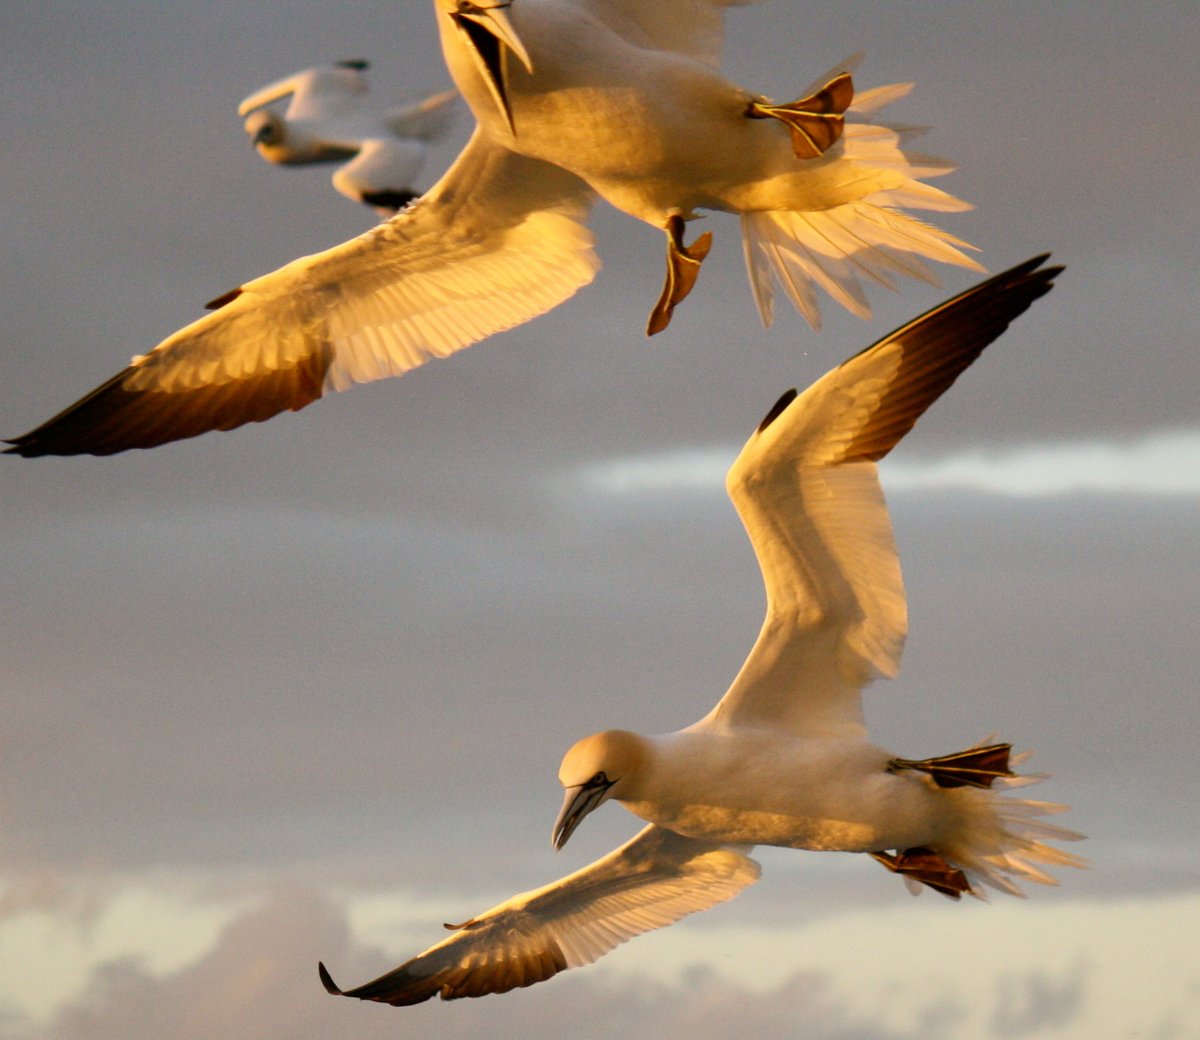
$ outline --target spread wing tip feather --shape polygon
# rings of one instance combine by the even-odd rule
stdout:
[[[840,370],[853,370],[857,363],[869,363],[869,357],[899,345],[902,357],[885,398],[848,443],[839,461],[880,460],[913,428],[918,419],[1003,332],[1038,299],[1053,289],[1054,280],[1065,268],[1060,265],[1043,267],[1049,252],[1031,258],[968,289],[906,324],[843,364]]]
[[[408,1006],[426,1001],[439,992],[439,984],[431,978],[423,979],[405,974],[405,965],[373,981],[348,991],[340,989],[322,962],[318,962],[318,971],[322,985],[330,995],[374,1001],[395,1006]]]
[[[4,441],[11,446],[4,453],[27,457],[90,455],[108,456],[132,449],[148,449],[214,431],[227,431],[248,423],[261,422],[285,411],[296,411],[322,397],[324,374],[329,364],[328,354],[319,352],[288,368],[263,373],[253,378],[176,393],[130,390],[123,385],[134,370],[129,367],[54,417],[24,435]]]
[[[322,961],[318,965],[319,976],[323,986],[328,993],[332,995],[344,995],[344,993],[335,983]]]

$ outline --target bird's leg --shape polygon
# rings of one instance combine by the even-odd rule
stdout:
[[[793,151],[799,159],[811,159],[819,157],[841,138],[844,126],[844,113],[853,100],[854,88],[850,73],[841,73],[816,92],[789,104],[777,105],[754,101],[749,104],[746,114],[749,118],[776,118],[787,124],[791,132]]]
[[[689,247],[683,243],[685,223],[683,217],[678,214],[671,214],[664,229],[668,239],[666,280],[661,294],[650,316],[647,326],[647,335],[654,335],[667,327],[671,319],[675,306],[688,296],[696,281],[701,263],[711,249],[712,237],[710,232],[703,233]]]
[[[974,747],[955,754],[923,760],[890,759],[887,770],[893,773],[908,769],[923,772],[931,776],[939,787],[948,788],[967,786],[989,788],[995,779],[1015,776],[1009,766],[1010,744],[999,744],[982,747]]]
[[[891,854],[882,850],[868,853],[890,871],[924,884],[957,901],[963,893],[972,894],[973,890],[963,871],[954,867],[937,853],[926,847],[916,847]]]

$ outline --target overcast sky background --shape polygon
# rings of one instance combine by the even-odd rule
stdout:
[[[727,68],[746,87],[787,98],[847,54],[865,48],[860,87],[915,78],[918,90],[887,116],[935,127],[925,146],[962,164],[942,185],[979,207],[939,222],[976,244],[993,272],[1047,249],[1069,269],[934,409],[883,468],[909,591],[911,631],[902,677],[867,694],[875,740],[913,758],[954,751],[996,730],[1057,775],[1036,794],[1069,803],[1093,867],[1029,898],[976,906],[919,898],[865,858],[761,849],[764,880],[732,903],[622,948],[594,967],[506,997],[400,1011],[327,998],[315,977],[318,957],[346,984],[363,981],[441,937],[441,925],[577,868],[631,835],[639,824],[616,806],[595,815],[560,855],[549,848],[560,754],[575,738],[612,725],[662,733],[705,714],[737,670],[761,623],[762,589],[751,552],[721,485],[725,466],[775,398],[976,279],[946,270],[944,287],[877,293],[870,324],[833,311],[819,336],[782,306],[775,329],[761,330],[743,274],[737,220],[714,214],[715,247],[695,293],[653,342],[640,333],[661,280],[661,235],[603,207],[594,221],[605,266],[595,283],[552,314],[397,380],[358,388],[264,425],[108,459],[1,460],[0,1037],[27,1040],[143,1036],[292,1038],[803,1035],[822,1038],[1200,1036],[1200,974],[1191,940],[1200,905],[1197,679],[1200,457],[1197,283],[1200,12],[1191,5],[924,0],[815,6],[780,0],[728,17]],[[241,97],[288,72],[332,59],[369,58],[379,104],[447,86],[429,5],[418,1],[0,3],[0,309],[0,434],[25,433],[200,313],[199,305],[238,282],[363,231],[372,217],[331,190],[328,172],[271,168],[254,154],[234,112]],[[470,129],[467,114],[422,180],[430,184]]]

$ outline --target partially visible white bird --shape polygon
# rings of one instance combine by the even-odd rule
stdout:
[[[981,895],[980,882],[1019,896],[1013,877],[1054,885],[1041,865],[1084,866],[1083,860],[1045,842],[1082,837],[1040,818],[1065,806],[1003,795],[997,790],[1043,779],[1013,774],[1009,745],[984,743],[957,754],[922,760],[905,759],[867,741],[860,693],[869,680],[896,675],[908,623],[900,569],[876,465],[1006,325],[1049,290],[1060,267],[1044,267],[1040,256],[975,287],[908,324],[830,372],[799,396],[791,390],[772,408],[730,468],[726,485],[753,544],[767,588],[766,618],[757,641],[726,695],[700,722],[662,737],[610,730],[584,739],[569,750],[559,772],[566,796],[553,830],[553,845],[560,848],[586,815],[611,798],[650,823],[634,840],[572,875],[511,899],[455,928],[456,933],[398,968],[343,995],[397,1005],[502,992],[589,963],[629,938],[726,900],[759,878],[759,865],[747,855],[754,844],[867,853],[916,890],[924,884],[948,896]],[[331,993],[342,994],[322,964],[320,978]]]
[[[367,61],[353,60],[303,70],[256,91],[240,103],[237,114],[244,118],[244,128],[262,157],[272,163],[286,165],[343,162],[331,178],[336,189],[349,198],[375,208],[381,215],[390,216],[419,195],[413,185],[425,160],[429,143],[446,134],[452,123],[457,92],[444,91],[403,106],[375,112],[367,108]],[[282,113],[270,106],[287,98],[288,104]]]
[[[860,276],[891,287],[896,275],[936,282],[921,258],[978,268],[958,239],[903,212],[907,208],[953,211],[970,207],[924,182],[950,165],[904,150],[915,130],[844,121],[846,112],[870,112],[907,92],[903,85],[856,93],[845,69],[792,104],[778,105],[727,80],[718,71],[724,8],[741,0],[514,0],[486,5],[466,0],[433,0],[445,61],[478,126],[463,152],[432,190],[390,220],[333,249],[300,259],[212,300],[213,313],[183,328],[49,422],[10,442],[18,455],[109,454],[234,427],[305,406],[327,392],[403,372],[554,308],[593,278],[598,265],[586,219],[597,195],[667,235],[666,277],[647,329],[660,332],[694,283],[712,236],[684,243],[685,224],[706,208],[739,214],[751,284],[763,322],[771,321],[775,280],[814,327],[819,322],[816,285],[859,316],[871,314]]]

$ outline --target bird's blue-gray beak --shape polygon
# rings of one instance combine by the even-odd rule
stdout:
[[[552,832],[552,843],[555,850],[560,850],[583,819],[587,815],[601,804],[616,781],[611,781],[601,773],[585,784],[567,788],[562,806],[554,824]]]
[[[450,16],[464,36],[485,83],[514,135],[515,130],[508,93],[508,58],[510,53],[515,55],[528,72],[532,73],[533,67],[529,56],[514,28],[506,10],[514,0],[488,6],[464,0],[459,0],[458,8]]]

